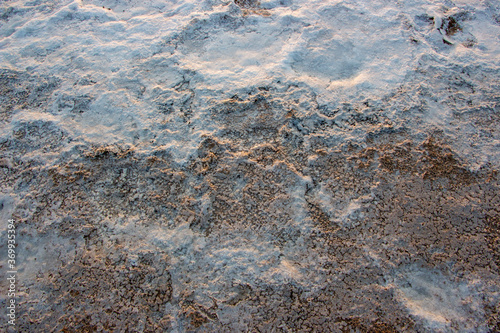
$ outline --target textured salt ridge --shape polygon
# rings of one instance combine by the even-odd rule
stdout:
[[[276,78],[252,86],[244,85],[225,91],[205,85],[205,75],[177,65],[175,59],[155,54],[138,61],[120,77],[110,73],[62,77],[30,70],[2,69],[2,119],[5,130],[1,138],[2,222],[12,215],[19,222],[20,246],[20,323],[21,331],[79,330],[186,331],[293,331],[298,330],[349,331],[493,331],[498,328],[499,281],[498,112],[498,68],[486,59],[470,64],[442,57],[458,47],[442,42],[441,25],[424,16],[411,18],[429,33],[414,32],[418,42],[430,44],[438,54],[421,56],[416,67],[389,94],[336,101],[325,100],[325,93],[309,82]],[[276,9],[247,0],[219,27],[212,14],[202,25],[186,18],[186,28],[157,48],[157,52],[184,52],[195,31],[212,26],[219,32],[247,22],[237,15],[262,16]],[[51,13],[58,23],[71,10],[41,5],[36,10]],[[470,36],[462,29],[447,42],[469,43]],[[109,21],[109,10],[94,9],[90,11],[101,23]],[[188,15],[194,5],[184,4],[175,13]],[[33,10],[5,11],[14,17]],[[473,17],[457,16],[463,27]],[[491,21],[499,11],[490,5]],[[107,105],[111,102],[123,106],[119,111]],[[89,66],[75,70],[85,73]]]

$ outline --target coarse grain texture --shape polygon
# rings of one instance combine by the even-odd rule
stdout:
[[[0,4],[0,239],[6,239],[8,218],[16,220],[18,269],[17,332],[497,332],[500,328],[500,47],[500,7],[491,1],[435,1],[205,0],[148,0],[6,1]],[[0,242],[1,271],[6,273],[7,242]],[[0,305],[4,308],[8,300],[2,291]],[[0,280],[0,289],[7,290],[7,280]],[[3,320],[0,329],[13,330]]]

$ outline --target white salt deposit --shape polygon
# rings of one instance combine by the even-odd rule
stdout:
[[[77,330],[88,331],[377,331],[485,331],[498,329],[500,300],[498,238],[498,169],[500,165],[500,6],[496,1],[424,0],[397,1],[319,0],[75,0],[4,1],[0,5],[0,181],[0,236],[4,240],[9,217],[19,223],[19,328],[24,331]],[[0,253],[3,265],[7,242],[1,241]]]

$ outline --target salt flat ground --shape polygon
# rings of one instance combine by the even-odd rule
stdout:
[[[52,1],[0,1],[0,252],[2,276],[7,272],[7,219],[15,219],[17,238],[17,332],[496,332],[500,330],[500,26],[499,1],[408,0],[343,1],[295,0],[106,0]],[[1,278],[1,309],[7,307],[7,280]],[[2,318],[1,328],[15,331]]]

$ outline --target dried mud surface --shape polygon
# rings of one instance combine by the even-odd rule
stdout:
[[[188,164],[179,165],[161,148],[146,156],[136,153],[132,147],[108,146],[79,146],[61,155],[53,166],[40,165],[32,153],[58,151],[63,133],[54,124],[33,122],[13,132],[11,140],[2,143],[2,186],[25,195],[12,212],[21,236],[19,253],[34,278],[21,280],[19,331],[133,331],[156,332],[163,330],[200,331],[423,331],[435,320],[448,330],[499,330],[499,179],[496,169],[485,167],[471,172],[439,133],[431,133],[423,140],[413,137],[408,129],[391,126],[374,116],[368,120],[366,111],[358,120],[355,113],[345,125],[347,129],[362,126],[369,135],[363,144],[341,143],[333,146],[313,135],[324,127],[337,125],[327,117],[298,117],[270,92],[259,92],[243,101],[227,100],[212,108],[213,118],[221,124],[220,137],[206,137]],[[424,312],[434,308],[437,319]],[[310,140],[310,149],[305,147],[305,140]]]
[[[0,120],[7,131],[0,139],[1,214],[15,219],[18,237],[19,281],[17,330],[21,332],[450,332],[499,332],[500,324],[500,180],[498,160],[482,158],[500,137],[500,70],[487,66],[450,64],[436,58],[423,56],[416,69],[396,88],[380,98],[322,106],[313,89],[306,84],[275,79],[272,83],[239,89],[232,97],[197,87],[196,72],[185,70],[176,85],[162,87],[160,80],[151,86],[134,81],[120,82],[131,100],[146,106],[155,117],[154,127],[137,129],[137,142],[110,144],[85,141],[56,118],[75,119],[93,111],[96,98],[88,88],[101,83],[97,77],[62,78],[0,68]],[[200,118],[216,129],[202,136],[194,151],[181,161],[161,142],[176,125],[189,137]],[[442,22],[443,42],[439,49],[451,47],[450,38],[474,48],[475,41],[461,25],[469,18],[455,14]],[[241,17],[221,19],[220,29],[242,24],[244,16],[270,14],[258,1],[243,0],[234,2],[242,8]],[[170,43],[181,50],[204,21],[196,21]],[[417,17],[412,32],[416,42],[424,42],[419,33],[433,18]],[[146,77],[159,64],[150,59],[139,61],[135,70]],[[452,110],[447,119],[451,128],[430,120],[439,109]],[[58,92],[60,85],[76,87],[74,95]],[[1,242],[0,259],[5,263],[6,243]],[[20,117],[25,112],[36,112],[36,118]],[[144,142],[151,139],[151,147],[144,149]]]

